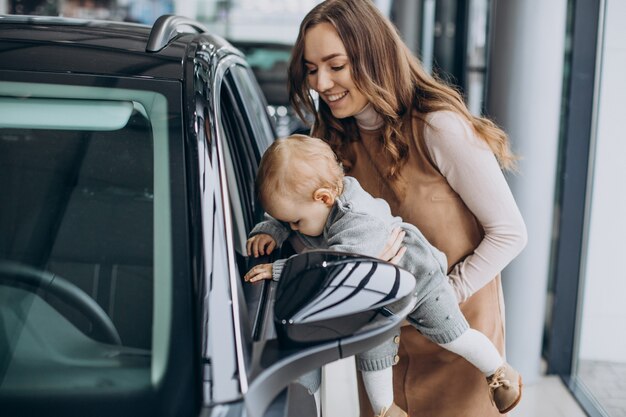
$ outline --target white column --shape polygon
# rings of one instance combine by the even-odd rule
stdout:
[[[536,381],[540,375],[542,337],[544,324],[553,220],[563,69],[567,0],[496,0],[494,8],[491,59],[489,72],[487,105],[489,114],[510,136],[514,150],[520,157],[518,174],[507,177],[526,223],[529,237],[527,246],[520,256],[502,273],[506,307],[507,359],[521,371],[527,384]]]

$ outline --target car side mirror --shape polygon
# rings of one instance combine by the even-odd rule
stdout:
[[[331,362],[363,352],[389,340],[397,331],[405,317],[413,310],[417,302],[415,277],[410,273],[390,263],[366,256],[328,251],[310,251],[290,257],[286,262],[279,281],[275,287],[273,313],[277,338],[263,341],[263,352],[257,356],[251,374],[253,378],[246,396],[246,410],[249,417],[262,417],[270,403],[289,383],[305,373]],[[265,285],[271,289],[275,286]]]
[[[285,265],[277,288],[274,309],[274,318],[279,341],[283,344],[294,345],[312,344],[352,336],[383,326],[391,321],[400,321],[414,308],[416,301],[415,291],[416,281],[412,274],[390,263],[366,256],[326,251],[310,251],[289,258]]]

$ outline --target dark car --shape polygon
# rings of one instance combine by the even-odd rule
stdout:
[[[220,37],[209,35],[199,23],[175,16],[162,16],[154,26],[19,16],[0,17],[0,416],[262,416],[305,415],[287,407],[291,382],[301,374],[379,343],[394,331],[414,303],[414,277],[392,265],[356,255],[311,252],[290,257],[279,283],[245,284],[241,277],[254,262],[246,257],[245,242],[249,231],[263,215],[254,191],[254,178],[260,157],[275,135],[260,89],[243,55]]]

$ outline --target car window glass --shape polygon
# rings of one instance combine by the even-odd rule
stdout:
[[[225,136],[224,145],[225,162],[229,187],[229,194],[234,225],[235,248],[238,253],[245,255],[245,244],[247,235],[254,223],[255,216],[253,211],[254,197],[254,181],[256,170],[256,160],[247,157],[243,143],[249,142],[251,138],[245,128],[243,116],[234,103],[231,90],[225,85],[222,91],[222,124]]]
[[[252,72],[248,68],[238,65],[231,68],[231,74],[239,92],[239,96],[240,104],[247,114],[248,128],[253,134],[253,139],[256,144],[256,148],[261,155],[269,146],[276,137],[266,110],[266,104],[263,99],[263,93],[255,80]]]
[[[238,289],[242,289],[242,279],[248,268],[246,244],[247,237],[251,230],[262,214],[256,196],[254,183],[257,169],[259,152],[253,135],[249,128],[248,116],[241,107],[241,102],[238,96],[240,92],[236,89],[229,69],[225,75],[221,91],[220,104],[223,133],[223,144],[225,169],[231,210],[231,215],[237,271],[239,276]],[[248,320],[249,316],[247,310],[242,313],[242,319],[246,322],[246,338],[250,337]],[[243,301],[243,291],[239,295]]]
[[[0,233],[0,308],[4,331],[0,345],[8,347],[0,371],[0,390],[43,391],[52,396],[74,389],[103,393],[123,387],[147,387],[158,384],[166,367],[170,320],[171,256],[167,102],[164,96],[154,92],[108,88],[0,82],[0,99],[12,109],[11,117],[0,115]]]
[[[228,176],[230,195],[233,210],[234,226],[237,233],[235,237],[238,252],[245,254],[245,241],[250,230],[262,216],[262,210],[256,197],[255,182],[259,159],[267,144],[273,140],[273,135],[268,118],[264,112],[260,99],[260,92],[246,88],[251,86],[250,75],[242,66],[234,65],[227,71],[221,93],[221,114],[225,135],[225,153],[228,157],[226,162],[227,168],[230,172]],[[251,106],[262,113],[248,111]],[[268,128],[258,129],[260,125]]]

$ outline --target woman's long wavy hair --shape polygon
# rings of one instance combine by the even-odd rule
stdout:
[[[346,49],[354,82],[384,120],[383,145],[391,162],[388,175],[394,177],[408,156],[408,146],[405,132],[409,131],[414,116],[422,121],[422,132],[425,114],[440,110],[451,110],[463,116],[495,154],[502,168],[511,169],[515,166],[515,157],[511,151],[507,135],[489,119],[472,115],[467,108],[459,92],[427,73],[419,61],[406,46],[389,20],[384,17],[370,0],[327,0],[314,7],[302,21],[292,54],[288,75],[290,102],[304,121],[304,110],[316,115],[311,135],[326,139],[342,160],[346,158],[345,147],[350,140],[360,140],[354,116],[341,119],[334,118],[325,102],[319,99],[319,111],[316,110],[307,80],[307,71],[304,60],[305,35],[308,29],[322,23],[329,23],[335,28]]]

